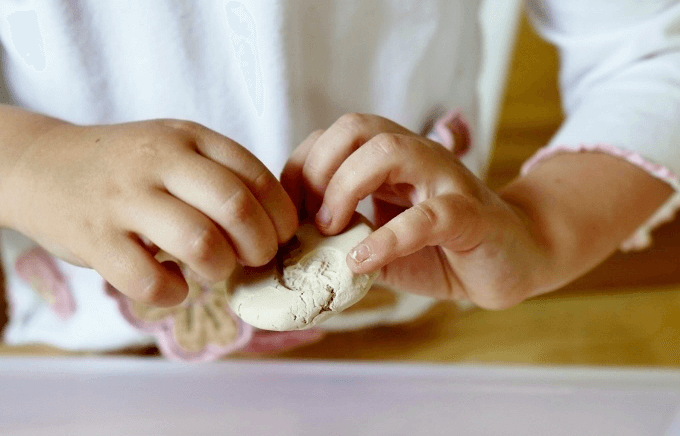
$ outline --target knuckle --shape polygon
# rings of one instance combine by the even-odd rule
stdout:
[[[161,123],[166,126],[173,129],[194,134],[202,129],[203,127],[202,125],[196,122],[187,120],[175,119],[166,119],[161,121]]]
[[[462,251],[466,251],[473,248],[486,238],[491,227],[488,218],[482,211],[477,203],[465,197],[458,197],[458,199],[453,199],[443,200],[441,207],[442,212],[439,214],[440,226],[441,230],[455,228],[455,230],[446,232],[446,236],[442,243],[452,247],[457,250]]]
[[[140,143],[134,150],[132,156],[134,160],[138,159],[141,161],[156,161],[163,156],[166,151],[163,143],[158,142],[154,140],[151,140]]]
[[[119,201],[126,193],[125,186],[118,180],[114,179],[107,183],[103,183],[101,190],[102,191],[101,198],[107,202],[111,203]]]
[[[340,126],[354,130],[356,130],[358,126],[364,125],[368,117],[366,115],[359,113],[346,113],[339,118],[338,123]]]
[[[383,227],[385,232],[384,235],[384,241],[385,247],[387,251],[391,252],[397,248],[399,244],[399,238],[395,230],[388,226]]]
[[[279,183],[275,177],[265,168],[253,179],[252,185],[254,192],[257,192],[265,196],[274,191],[278,187]]]
[[[309,134],[305,140],[306,143],[306,141],[310,141],[317,142],[315,141],[322,136],[322,134],[326,131],[322,129],[318,129]]]
[[[343,210],[346,205],[353,203],[359,203],[364,197],[360,191],[362,187],[353,181],[355,180],[348,177],[333,177],[329,183],[324,200],[333,212],[337,206],[337,210]]]
[[[205,227],[197,232],[198,236],[190,243],[189,254],[190,259],[201,262],[208,260],[216,251],[220,245],[221,236],[217,230]]]
[[[382,155],[390,156],[402,150],[404,146],[404,142],[402,138],[398,135],[384,132],[379,134],[374,137],[372,143],[376,152]]]
[[[144,303],[155,305],[162,304],[166,299],[166,292],[168,287],[167,282],[162,273],[157,271],[146,277],[141,286],[138,293],[139,297],[138,300]]]
[[[438,214],[435,210],[432,204],[428,203],[417,203],[413,208],[414,212],[418,213],[427,223],[428,226],[434,228],[439,224],[439,219]]]
[[[254,215],[256,206],[254,200],[249,196],[247,192],[241,189],[237,189],[223,204],[220,209],[228,222],[242,222],[246,221]]]

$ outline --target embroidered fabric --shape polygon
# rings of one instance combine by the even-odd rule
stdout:
[[[179,264],[189,288],[188,295],[180,305],[164,308],[151,306],[137,302],[125,296],[108,283],[104,285],[106,293],[114,299],[122,316],[132,325],[141,331],[154,335],[158,346],[162,354],[172,360],[191,362],[198,362],[215,360],[242,348],[252,339],[254,328],[241,320],[230,310],[226,298],[225,281],[211,285],[206,283],[183,264],[165,252],[159,252],[155,257],[159,262],[170,261]]]
[[[105,292],[117,301],[120,313],[129,323],[141,331],[153,335],[162,354],[172,360],[191,362],[212,361],[227,355],[245,346],[252,337],[253,327],[241,321],[228,307],[224,294],[217,289],[204,286],[193,280],[187,279],[189,286],[189,295],[182,304],[168,308],[153,307],[136,302],[126,297],[109,284],[105,284]]]
[[[560,153],[599,152],[608,154],[623,159],[673,187],[676,192],[641,226],[619,246],[622,251],[633,251],[647,249],[652,243],[651,231],[663,224],[673,220],[677,211],[680,207],[680,177],[664,166],[651,162],[643,157],[638,153],[607,144],[582,144],[575,147],[570,147],[565,145],[545,147],[536,152],[533,156],[524,163],[520,171],[521,175],[526,175],[540,163]]]
[[[59,269],[51,256],[46,250],[41,247],[36,246],[21,254],[17,259],[15,263],[15,269],[20,278],[32,287],[33,290],[45,300],[56,315],[65,320],[72,316],[76,309],[75,301],[70,288],[64,276]]]

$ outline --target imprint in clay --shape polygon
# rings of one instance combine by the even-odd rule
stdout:
[[[227,287],[229,306],[245,322],[261,329],[281,331],[306,329],[349,307],[365,296],[378,273],[354,275],[346,264],[347,253],[357,244],[370,234],[372,230],[366,219],[357,215],[344,232],[336,236],[326,237],[320,234],[313,224],[302,224],[293,241],[280,248],[275,259],[266,266],[258,268],[238,267],[231,277]]]

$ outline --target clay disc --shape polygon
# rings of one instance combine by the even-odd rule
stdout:
[[[283,331],[309,328],[353,305],[366,295],[378,273],[357,275],[352,273],[345,261],[349,251],[373,231],[366,218],[356,215],[345,231],[335,236],[327,237],[322,235],[313,224],[302,224],[292,242],[280,248],[275,259],[267,265],[259,268],[239,267],[234,271],[227,284],[228,302],[232,310],[245,322],[261,329]]]

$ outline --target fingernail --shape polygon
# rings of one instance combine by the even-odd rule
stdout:
[[[330,212],[326,207],[325,205],[322,205],[316,215],[316,221],[320,224],[325,227],[327,227],[330,225],[332,218]]]
[[[356,263],[360,263],[368,259],[370,255],[370,251],[369,247],[365,244],[361,244],[356,247],[350,252],[350,256]]]

